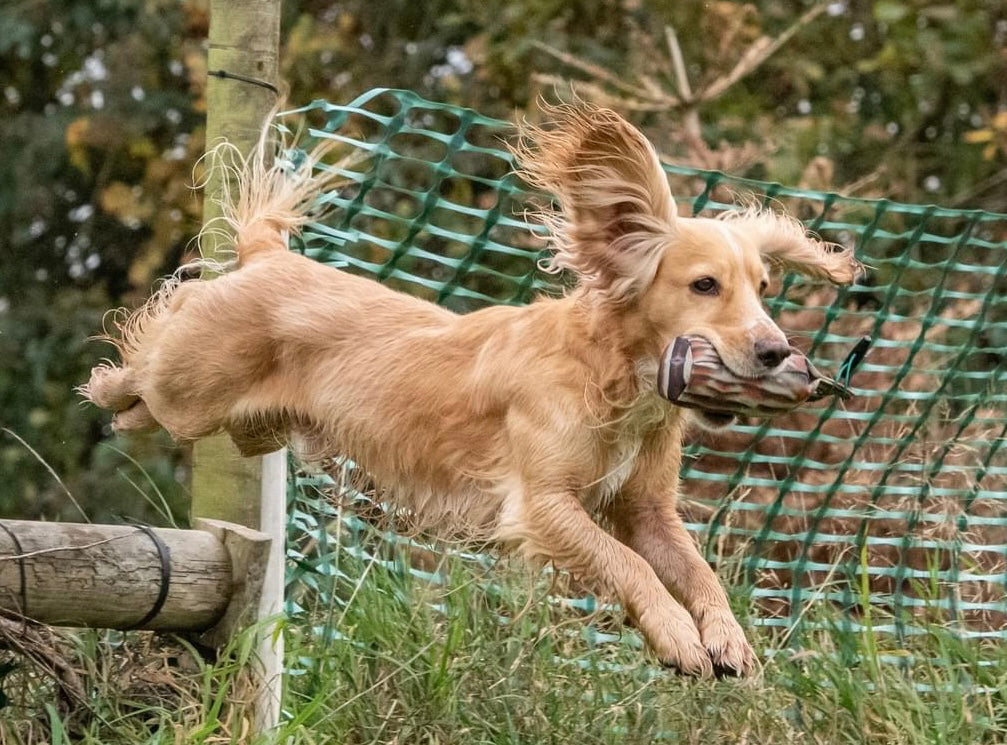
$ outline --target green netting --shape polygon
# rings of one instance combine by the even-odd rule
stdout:
[[[852,198],[666,165],[682,214],[710,214],[733,208],[735,195],[749,195],[797,216],[826,239],[854,247],[871,272],[863,285],[835,290],[789,276],[769,303],[773,316],[815,363],[831,371],[862,334],[874,336],[874,347],[853,381],[857,397],[847,404],[829,403],[769,421],[744,421],[724,438],[690,444],[683,471],[683,510],[711,560],[721,562],[722,573],[750,588],[762,625],[791,627],[818,602],[840,609],[849,627],[856,630],[869,602],[872,628],[906,637],[937,621],[965,636],[1007,637],[1007,479],[1004,351],[1007,343],[1007,215]],[[371,155],[356,171],[346,172],[352,186],[323,197],[335,207],[329,219],[306,230],[301,248],[307,255],[464,312],[492,303],[520,304],[555,286],[536,266],[545,242],[542,230],[521,218],[531,194],[510,172],[513,161],[503,145],[513,126],[466,109],[426,101],[409,92],[380,89],[343,106],[318,101],[295,112],[308,120],[312,137],[335,139]],[[323,550],[327,520],[353,526],[353,518],[295,508],[293,529],[312,535],[313,554],[300,553],[291,582],[310,584],[332,555]],[[319,487],[337,488],[331,477],[300,477],[292,482],[293,498],[303,507]]]

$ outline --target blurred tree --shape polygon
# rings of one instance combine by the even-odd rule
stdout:
[[[20,2],[0,7],[0,163],[0,350],[0,514],[56,517],[77,515],[66,490],[87,501],[90,515],[103,519],[114,513],[148,516],[137,490],[170,492],[178,509],[183,504],[173,473],[177,460],[159,439],[96,447],[106,416],[79,404],[72,388],[86,379],[88,369],[109,349],[87,339],[100,331],[102,314],[112,305],[139,300],[163,269],[175,263],[198,226],[199,203],[187,185],[194,160],[202,152],[201,118],[187,72],[201,47],[206,18],[197,7],[168,2]],[[112,446],[126,449],[117,458]]]
[[[568,95],[571,84],[584,97],[611,101],[642,126],[669,157],[747,175],[864,195],[1007,210],[1007,123],[1007,7],[1000,1],[836,0],[820,6],[801,0],[688,3],[662,0],[519,0],[501,4],[460,0],[291,0],[285,4],[282,64],[294,104],[321,97],[344,101],[375,86],[408,88],[432,99],[456,102],[505,119],[534,109],[535,96]],[[138,497],[139,490],[164,492],[176,512],[184,512],[185,456],[160,437],[99,444],[108,417],[78,403],[72,389],[108,348],[85,339],[99,331],[105,308],[140,302],[156,279],[181,261],[198,226],[200,196],[189,189],[192,168],[203,148],[206,0],[14,0],[0,7],[0,428],[0,515],[70,517],[75,512],[54,472],[96,519],[118,512],[160,520]]]
[[[297,101],[321,96],[344,100],[374,86],[407,87],[431,98],[459,103],[505,118],[534,106],[535,96],[569,95],[570,83],[580,95],[621,106],[671,156],[703,165],[684,125],[688,110],[698,111],[702,141],[728,159],[720,163],[753,176],[795,183],[810,175],[818,186],[908,201],[943,201],[1004,211],[1007,200],[995,187],[1004,180],[1005,154],[979,141],[1007,107],[1007,6],[998,0],[966,0],[954,4],[921,0],[806,2],[802,0],[690,3],[661,0],[541,1],[517,0],[504,6],[461,0],[435,0],[418,12],[413,2],[288,2],[284,69]],[[669,29],[677,32],[685,76],[697,100],[685,101],[669,47]],[[751,63],[769,47],[772,54],[755,66]]]

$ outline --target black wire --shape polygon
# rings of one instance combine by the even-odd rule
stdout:
[[[262,87],[272,91],[274,94],[279,95],[279,91],[277,87],[266,81],[233,73],[223,70],[210,70],[207,75],[221,79],[231,79]]]
[[[158,596],[148,613],[141,619],[134,624],[123,629],[127,630],[143,628],[149,624],[161,611],[169,593],[171,575],[170,550],[156,533],[149,526],[136,526],[138,530],[144,533],[149,537],[156,547],[160,563],[160,584]]]

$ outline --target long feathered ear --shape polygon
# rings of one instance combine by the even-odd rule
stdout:
[[[848,284],[854,282],[864,271],[863,265],[855,258],[852,250],[841,246],[823,241],[809,234],[799,220],[785,215],[754,207],[748,209],[721,213],[720,218],[737,226],[746,234],[754,238],[761,253],[771,265],[784,272],[796,272],[816,279],[827,280],[836,284]]]
[[[636,128],[612,111],[582,104],[546,109],[556,122],[549,130],[524,124],[518,144],[513,148],[523,177],[532,185],[557,196],[560,211],[545,211],[539,215],[551,232],[556,252],[544,267],[551,272],[568,269],[576,273],[582,286],[592,287],[615,302],[625,302],[640,294],[652,281],[664,248],[675,234],[675,208],[668,184],[654,148]]]

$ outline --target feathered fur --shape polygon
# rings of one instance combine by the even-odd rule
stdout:
[[[641,133],[612,111],[590,107],[562,106],[545,109],[547,113],[561,120],[564,126],[545,129],[526,124],[513,150],[521,165],[520,175],[532,185],[556,196],[560,209],[541,211],[538,216],[548,227],[554,242],[554,252],[544,268],[553,272],[568,270],[576,273],[581,287],[589,288],[614,302],[627,302],[644,290],[655,273],[665,246],[674,238],[675,209],[655,150]]]
[[[862,271],[862,266],[855,258],[852,251],[837,244],[826,242],[809,235],[802,223],[792,216],[774,212],[755,206],[740,210],[728,210],[720,213],[719,218],[736,226],[743,232],[751,232],[759,246],[760,252],[774,268],[781,272],[798,272],[810,277],[838,284],[851,284]]]

